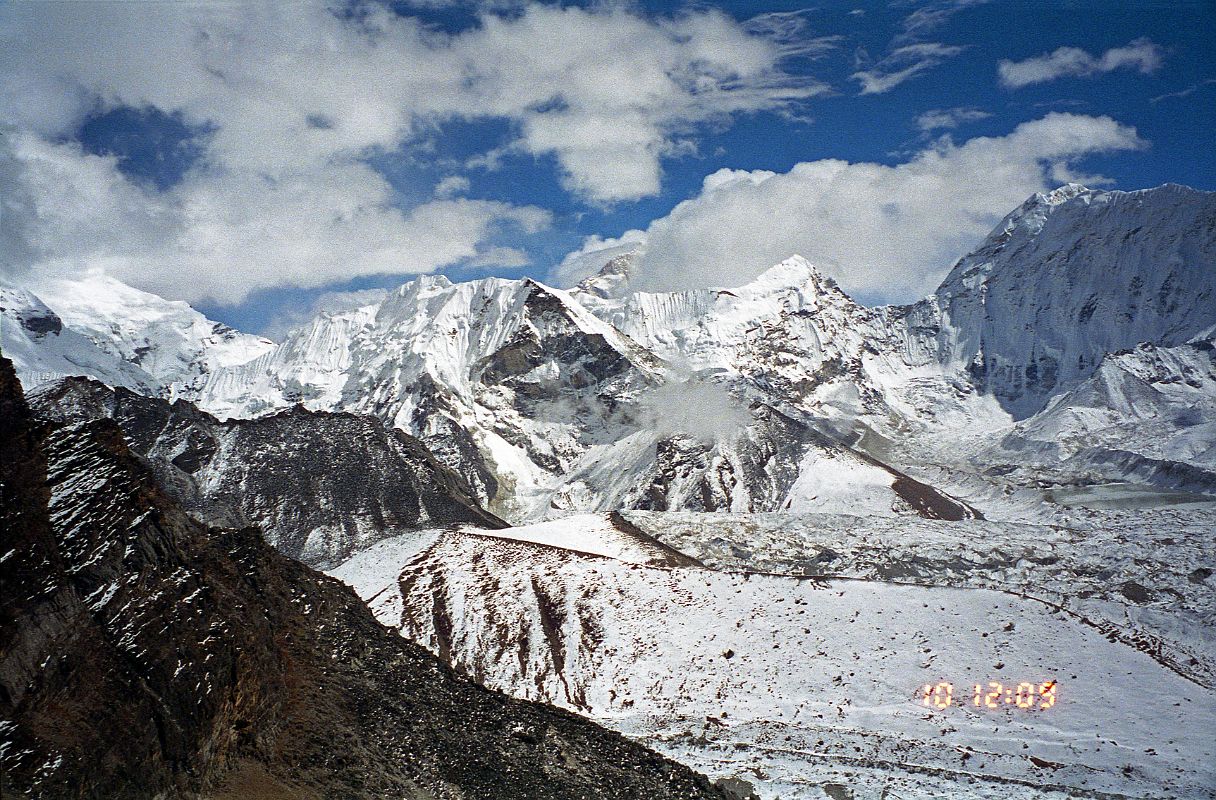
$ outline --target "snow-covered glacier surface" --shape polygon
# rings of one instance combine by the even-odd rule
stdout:
[[[925,521],[919,527],[835,516],[631,513],[618,520],[582,516],[536,528],[431,534],[407,543],[393,570],[391,553],[357,558],[332,573],[351,583],[382,620],[489,687],[571,708],[714,776],[744,778],[764,798],[1210,797],[1216,780],[1216,692],[1213,688],[1213,577],[1202,567],[1216,556],[1211,533],[1216,507],[1163,511],[1139,537],[1135,521],[1115,514],[1078,531],[998,523]],[[622,555],[622,528],[677,548],[702,562],[673,567]]]

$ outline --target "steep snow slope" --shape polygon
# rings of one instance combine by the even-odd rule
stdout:
[[[274,347],[271,341],[243,333],[207,319],[184,302],[167,300],[133,288],[105,275],[92,274],[73,280],[50,280],[39,283],[37,296],[0,285],[0,311],[4,315],[2,348],[21,357],[16,363],[20,377],[30,386],[52,378],[81,375],[149,394],[170,398],[191,397],[200,389],[205,375],[255,358]]]
[[[210,524],[228,526],[258,525],[272,546],[312,566],[335,565],[379,540],[408,530],[463,523],[498,529],[505,524],[479,507],[467,485],[432,457],[418,441],[374,418],[341,413],[311,412],[298,407],[258,419],[221,422],[183,400],[171,403],[82,379],[69,379],[31,391],[28,402],[43,419],[69,423],[111,418],[121,425],[134,451],[147,458],[167,491],[187,510]]]
[[[1186,680],[1148,655],[1047,604],[1004,592],[862,581],[721,573],[695,568],[655,569],[523,542],[446,533],[403,563],[400,576],[355,585],[380,617],[477,680],[523,697],[544,698],[578,711],[712,774],[744,777],[767,798],[821,797],[828,783],[848,788],[857,798],[890,791],[906,798],[1031,797],[1066,796],[1211,797],[1213,782],[1215,692]],[[973,684],[1056,686],[1054,707],[1023,709],[999,696],[995,708],[973,708]],[[923,706],[922,686],[955,683],[955,705],[944,709]]]
[[[1165,346],[1182,344],[1216,326],[1216,194],[1173,185],[1135,192],[1095,191],[1071,184],[1046,194],[1036,194],[999,224],[981,246],[956,265],[930,302],[934,313],[942,315],[941,356],[946,363],[966,364],[982,389],[993,394],[1015,417],[1024,418],[1040,410],[1053,395],[1071,388],[1094,372],[1105,354],[1130,349],[1144,342]]]

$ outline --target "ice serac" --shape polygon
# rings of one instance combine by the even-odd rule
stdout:
[[[32,419],[9,361],[0,358],[0,444],[5,548],[0,567],[0,794],[40,800],[70,797],[246,797],[439,798],[717,798],[732,797],[690,770],[578,717],[545,706],[513,700],[470,683],[429,654],[380,626],[353,591],[268,547],[256,530],[206,529],[182,512],[125,445],[121,430],[110,419],[48,428]]]
[[[214,525],[236,526],[257,525],[275,548],[314,567],[332,566],[381,540],[417,530],[461,523],[495,529],[506,524],[479,506],[467,484],[435,459],[416,439],[373,418],[346,413],[309,411],[298,406],[264,417],[221,422],[187,402],[152,398],[76,377],[42,386],[30,393],[29,402],[42,419],[67,424],[110,418],[121,426],[133,451],[146,458],[170,495],[189,512]]]
[[[980,247],[957,264],[931,300],[943,317],[941,352],[944,361],[966,365],[982,390],[991,393],[1018,419],[1040,411],[1054,395],[1070,389],[1094,373],[1105,355],[1148,343],[1167,347],[1182,344],[1216,326],[1216,194],[1173,185],[1133,192],[1097,191],[1071,184],[1046,194],[1036,194],[999,224]]]

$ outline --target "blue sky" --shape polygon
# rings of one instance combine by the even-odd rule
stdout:
[[[8,274],[36,286],[39,276],[100,268],[142,288],[189,300],[210,316],[245,330],[277,332],[317,303],[340,305],[348,291],[397,285],[415,273],[436,270],[458,280],[492,274],[570,282],[602,260],[594,251],[627,231],[643,246],[638,269],[647,288],[676,288],[744,280],[791,251],[803,252],[863,302],[907,301],[929,290],[956,257],[1027,194],[1070,178],[1126,190],[1173,182],[1216,190],[1216,6],[1208,2],[898,2],[599,5],[585,11],[534,4],[348,6],[295,17],[218,17],[203,7],[163,7],[146,22],[114,6],[7,6],[0,14],[0,105],[15,182],[5,209],[20,233],[0,238]],[[129,51],[143,24],[181,32],[137,55]]]

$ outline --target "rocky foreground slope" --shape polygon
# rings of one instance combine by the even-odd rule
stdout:
[[[723,798],[727,795],[687,769],[573,715],[508,698],[464,681],[438,660],[380,626],[351,590],[272,550],[255,530],[207,529],[190,519],[157,486],[150,472],[127,448],[121,430],[110,420],[41,428],[30,415],[9,361],[0,360],[0,440],[5,541],[0,567],[0,790],[6,798],[170,798],[174,797],[413,798]]]

